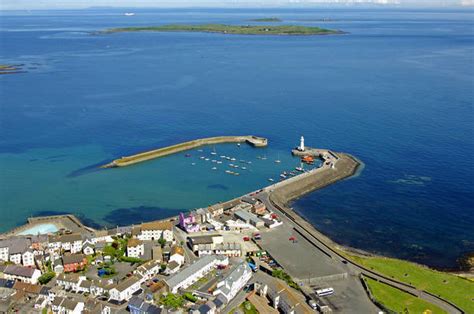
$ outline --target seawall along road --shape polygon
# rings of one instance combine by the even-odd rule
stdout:
[[[136,154],[134,155],[122,157],[100,167],[102,168],[106,168],[130,166],[131,165],[149,160],[162,157],[206,145],[220,144],[225,143],[241,143],[245,142],[256,147],[263,147],[268,145],[268,140],[265,138],[250,135],[246,136],[222,136],[198,139],[169,146]]]

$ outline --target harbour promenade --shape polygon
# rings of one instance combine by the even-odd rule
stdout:
[[[213,137],[198,139],[169,146],[136,154],[134,155],[122,157],[100,167],[103,168],[121,167],[128,166],[149,160],[166,156],[187,150],[197,148],[206,145],[211,145],[227,143],[247,143],[256,147],[262,147],[267,146],[268,142],[266,138],[249,135],[247,136],[225,136]]]

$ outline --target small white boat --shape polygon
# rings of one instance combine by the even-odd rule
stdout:
[[[227,156],[228,157],[224,157],[228,160],[231,160],[231,158]]]
[[[242,170],[246,170],[248,168],[244,167],[241,167]]]
[[[216,160],[211,160],[212,163],[216,163],[218,161]]]
[[[194,165],[193,166],[197,163],[193,163],[190,165]]]
[[[237,146],[240,147],[242,145],[239,143],[237,143]]]
[[[213,167],[210,169],[214,170],[217,170],[217,167]]]
[[[287,176],[283,174],[280,174],[280,176],[282,179],[286,179]]]
[[[212,153],[211,151],[211,155],[217,155],[215,148],[214,146]]]
[[[229,170],[226,170],[225,173],[232,174],[234,174],[234,172]]]
[[[136,14],[132,12],[127,12],[123,14],[126,16],[133,16]]]
[[[304,169],[301,167],[296,167],[295,170],[300,172],[304,172]]]
[[[225,155],[221,155],[221,156],[219,157],[223,159],[227,157]]]
[[[236,158],[232,158],[229,160],[233,161],[236,161]]]
[[[260,159],[265,160],[268,158],[265,156],[264,156]]]
[[[234,164],[229,164],[230,167],[234,167]]]
[[[241,174],[237,172],[232,173],[236,176],[239,176]]]
[[[205,161],[209,161],[210,159],[209,158],[205,158]]]
[[[275,159],[275,163],[281,163],[280,159],[279,158],[279,153],[278,156],[276,160]]]
[[[222,164],[222,161],[217,161],[217,164]]]
[[[252,164],[252,162],[250,161],[248,161],[247,164]]]
[[[232,166],[235,168],[239,168],[239,166],[237,165]]]
[[[198,152],[203,152],[203,150],[202,149],[198,149]]]
[[[201,156],[200,159],[203,160],[206,158],[203,156]]]
[[[274,179],[270,178],[269,177],[268,181],[273,182],[274,182]]]

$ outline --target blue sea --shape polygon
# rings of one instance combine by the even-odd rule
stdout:
[[[379,254],[407,259],[440,268],[455,268],[459,257],[474,250],[474,154],[474,11],[469,9],[322,9],[179,9],[137,9],[134,16],[124,16],[125,9],[97,9],[62,11],[2,11],[0,18],[0,64],[20,64],[24,73],[0,75],[0,232],[24,223],[28,216],[73,213],[92,226],[116,226],[161,218],[235,197],[262,187],[300,164],[290,154],[290,149],[298,144],[300,136],[304,134],[307,145],[351,153],[366,165],[360,175],[311,194],[291,205],[320,230],[339,243]],[[249,20],[263,17],[280,17],[284,23],[326,27],[346,31],[346,35],[324,36],[248,36],[198,33],[137,33],[101,34],[95,32],[111,27],[189,23],[259,24]],[[99,170],[98,166],[121,156],[201,137],[249,134],[269,138],[269,148],[259,149],[231,144],[193,150],[190,157],[179,154],[126,168]],[[228,162],[218,164],[213,161],[221,155],[235,157],[240,176],[226,174]]]

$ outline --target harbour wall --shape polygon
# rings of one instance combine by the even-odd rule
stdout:
[[[263,147],[268,145],[268,140],[265,138],[250,135],[246,136],[223,136],[198,139],[169,146],[128,156],[113,160],[111,163],[101,166],[101,168],[106,168],[130,166],[131,165],[149,160],[162,157],[206,145],[210,145],[226,143],[243,143],[245,142],[256,147]]]

